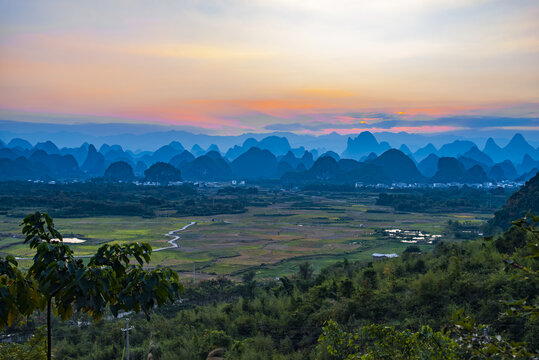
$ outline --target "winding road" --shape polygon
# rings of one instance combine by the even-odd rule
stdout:
[[[167,242],[171,245],[170,246],[154,249],[153,248],[152,252],[162,251],[163,250],[177,248],[180,246],[175,242],[180,239],[180,236],[175,233],[183,231],[192,226],[198,223],[196,222],[192,222],[179,229],[168,232],[165,236],[173,238]],[[33,259],[33,257],[15,257],[16,260],[29,260]],[[92,256],[93,255],[78,255],[73,257],[77,258],[88,258]]]
[[[171,231],[164,235],[173,238],[167,242],[171,245],[169,246],[156,249],[155,249],[151,252],[155,252],[163,250],[168,249],[178,248],[180,246],[175,242],[180,239],[180,236],[175,233],[183,231],[192,226],[196,224],[196,222],[192,222],[179,229]]]

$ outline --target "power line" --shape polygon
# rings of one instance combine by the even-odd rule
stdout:
[[[121,328],[121,331],[126,333],[126,360],[128,360],[130,359],[129,348],[129,331],[135,328],[132,325],[130,328],[129,323],[130,318],[126,318],[126,328]]]

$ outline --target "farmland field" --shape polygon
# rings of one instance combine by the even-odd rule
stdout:
[[[396,212],[390,207],[375,205],[376,194],[355,194],[338,196],[296,196],[278,201],[266,207],[248,207],[246,213],[205,216],[181,217],[162,216],[150,218],[134,216],[120,216],[69,218],[55,218],[56,226],[65,237],[75,237],[86,241],[80,244],[70,244],[76,255],[88,255],[94,253],[99,246],[106,243],[140,241],[148,242],[155,249],[169,246],[167,233],[179,229],[192,222],[197,223],[176,234],[181,236],[177,242],[179,246],[153,253],[151,266],[168,266],[180,272],[183,277],[190,277],[195,269],[197,276],[238,275],[249,269],[255,270],[258,278],[269,278],[297,272],[298,264],[307,260],[314,265],[315,270],[341,259],[369,261],[373,252],[390,253],[401,253],[409,244],[383,235],[383,229],[419,230],[426,233],[442,235],[441,241],[455,240],[446,230],[448,220],[465,220],[471,223],[481,223],[492,215],[481,213],[424,213]],[[20,258],[31,257],[33,253],[22,242],[19,225],[21,219],[2,215],[0,219],[0,255],[12,254]],[[416,244],[423,250],[428,250],[435,245],[426,243]],[[29,261],[21,259],[22,267]]]

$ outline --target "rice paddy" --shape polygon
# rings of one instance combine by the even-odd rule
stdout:
[[[298,264],[307,260],[317,269],[346,258],[350,261],[369,261],[374,253],[401,253],[410,244],[401,242],[398,238],[384,236],[384,230],[396,228],[443,235],[436,241],[452,241],[444,231],[448,220],[465,220],[480,223],[489,218],[491,214],[471,213],[453,213],[435,214],[394,212],[392,208],[374,205],[374,196],[354,196],[349,198],[343,197],[308,197],[303,201],[281,201],[266,207],[250,207],[246,213],[239,214],[178,218],[165,216],[152,218],[126,216],[71,218],[56,218],[55,222],[57,229],[67,238],[77,238],[85,242],[70,244],[76,255],[92,255],[102,244],[141,241],[149,243],[154,249],[171,246],[168,242],[172,237],[164,235],[171,231],[180,229],[192,222],[197,223],[178,233],[177,248],[169,248],[153,253],[151,266],[167,266],[179,271],[182,276],[191,276],[194,267],[198,276],[237,275],[252,268],[260,279],[286,275],[297,272]],[[0,257],[9,254],[19,257],[30,257],[34,254],[23,242],[19,224],[22,219],[0,216]],[[422,250],[428,251],[434,244],[418,243]],[[21,260],[21,265],[25,267],[26,260]]]

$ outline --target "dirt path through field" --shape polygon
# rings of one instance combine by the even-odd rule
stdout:
[[[180,246],[175,242],[180,239],[180,235],[176,235],[177,232],[180,232],[185,230],[191,226],[195,225],[196,223],[197,222],[192,222],[179,229],[170,231],[164,236],[171,237],[173,238],[167,242],[171,245],[170,246],[154,249],[153,252],[161,251],[161,250],[177,248]]]
[[[185,230],[191,226],[195,225],[196,223],[197,222],[192,222],[179,229],[168,232],[165,236],[173,238],[167,242],[171,245],[169,246],[156,249],[153,249],[152,252],[155,252],[164,250],[169,249],[177,248],[180,246],[175,242],[180,239],[180,235],[176,235],[177,232],[180,232]],[[29,260],[34,259],[31,257],[15,257],[16,260]],[[75,258],[87,258],[91,257],[91,255],[76,255]]]

